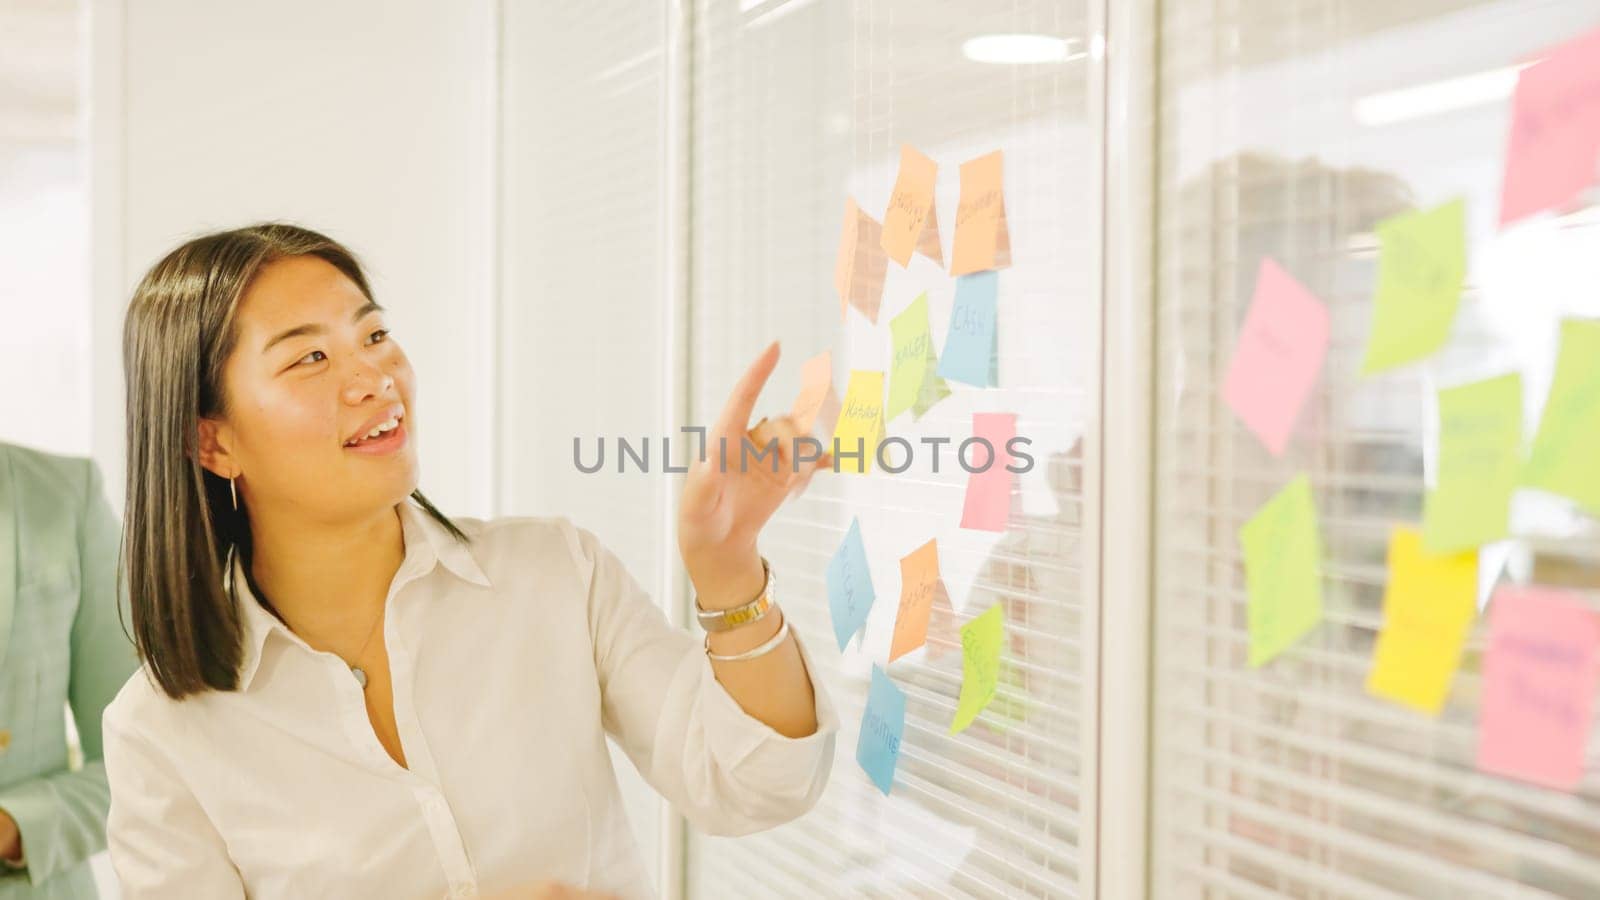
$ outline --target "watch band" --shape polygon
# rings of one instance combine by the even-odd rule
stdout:
[[[697,599],[695,605],[696,618],[703,629],[708,632],[720,632],[758,621],[767,614],[773,603],[772,597],[775,584],[775,574],[764,555],[761,559],[766,579],[762,590],[752,601],[730,609],[709,611],[701,608]]]

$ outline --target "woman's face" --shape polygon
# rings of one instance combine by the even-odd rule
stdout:
[[[257,513],[275,509],[317,521],[337,522],[360,517],[402,501],[417,486],[418,468],[412,407],[415,376],[402,349],[386,332],[383,314],[340,269],[315,256],[281,258],[260,270],[241,299],[236,318],[237,343],[224,365],[222,388],[228,405],[225,420],[202,420],[202,462],[223,477],[236,474],[243,499]],[[370,434],[378,427],[391,429],[375,437]]]

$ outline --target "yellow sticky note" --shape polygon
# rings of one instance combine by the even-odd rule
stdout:
[[[950,734],[956,734],[966,729],[994,698],[999,677],[1000,655],[1004,638],[1003,606],[997,603],[962,627],[961,634],[963,653],[963,679],[957,709],[950,728]]]
[[[1458,199],[1429,210],[1404,213],[1378,223],[1375,230],[1381,246],[1378,277],[1371,329],[1361,373],[1371,374],[1426,357],[1437,351],[1446,341],[1455,318],[1466,273],[1465,203]]]
[[[1439,423],[1437,486],[1425,498],[1423,523],[1424,547],[1431,553],[1458,552],[1503,538],[1508,534],[1510,504],[1518,476],[1522,438],[1522,383],[1520,375],[1513,374],[1440,391],[1438,395]]]
[[[1003,156],[1001,151],[994,152],[966,162],[960,166],[960,192],[956,219],[951,274],[958,275],[1008,267],[1011,263],[1008,227],[1005,210],[1002,172]]]
[[[1477,551],[1434,556],[1425,551],[1420,531],[1404,526],[1393,530],[1388,555],[1388,580],[1383,601],[1384,625],[1377,640],[1366,686],[1369,693],[1435,716],[1442,709],[1460,662],[1463,646],[1476,612]]]
[[[860,474],[868,473],[878,445],[884,437],[883,402],[883,373],[879,371],[853,370],[850,376],[833,439],[832,452],[839,471]]]
[[[1553,381],[1523,475],[1523,484],[1572,498],[1591,514],[1600,515],[1600,320],[1566,319],[1561,325],[1561,343]]]
[[[921,252],[943,266],[935,206],[935,184],[938,164],[907,144],[902,146],[899,171],[883,221],[881,246],[888,256],[903,267],[908,265],[913,251]]]
[[[934,349],[929,324],[927,295],[923,292],[905,310],[891,320],[892,350],[892,363],[888,404],[886,419],[891,421],[908,409],[912,410],[914,420],[919,418],[938,402],[951,394],[951,389],[937,373],[938,357]]]
[[[1321,570],[1322,549],[1313,496],[1308,478],[1301,474],[1270,500],[1239,531],[1244,553],[1248,596],[1249,664],[1255,668],[1267,663],[1312,630],[1322,619]]]

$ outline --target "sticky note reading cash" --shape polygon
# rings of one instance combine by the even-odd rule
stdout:
[[[1590,514],[1600,515],[1600,419],[1600,321],[1567,319],[1561,325],[1561,342],[1553,381],[1522,478],[1522,484],[1572,498]]]
[[[961,528],[1000,532],[1007,529],[1016,474],[1012,469],[1016,464],[1010,448],[1012,439],[1016,437],[1016,413],[974,413],[970,458],[964,456],[969,471],[961,521]]]
[[[1008,267],[1011,263],[1010,248],[1003,187],[1003,155],[1000,150],[965,162],[960,167],[960,192],[957,210],[951,274],[959,276],[981,271]]]
[[[1240,530],[1240,540],[1244,551],[1248,599],[1249,665],[1256,668],[1272,660],[1316,627],[1322,617],[1321,571],[1321,544],[1314,501],[1308,477],[1300,475],[1264,505]]]
[[[998,348],[997,307],[998,273],[990,271],[958,278],[949,327],[943,352],[939,359],[937,374],[943,378],[979,387],[993,387],[998,385]]]
[[[926,642],[931,612],[940,580],[936,540],[930,540],[915,551],[901,559],[901,596],[888,661],[893,662],[906,654],[923,646]]]
[[[832,382],[832,368],[831,351],[825,350],[803,363],[801,378],[802,386],[791,413],[800,432],[804,435],[813,433],[831,437],[836,428],[840,407]]]
[[[856,756],[858,763],[872,781],[886,797],[890,794],[901,750],[906,712],[907,698],[882,669],[874,664],[867,701],[863,711]]]
[[[1542,61],[1520,72],[1512,103],[1512,119],[1505,157],[1500,220],[1503,225],[1545,210],[1567,207],[1595,182],[1600,150],[1600,29],[1544,53]]]
[[[1320,373],[1329,342],[1330,322],[1327,307],[1273,260],[1264,257],[1259,269],[1252,304],[1240,331],[1234,356],[1223,389],[1226,402],[1274,456],[1282,455],[1287,446],[1293,427]]]
[[[848,199],[842,226],[834,276],[834,286],[840,301],[841,320],[847,315],[848,307],[853,306],[875,324],[881,302],[887,268],[887,259],[881,247],[881,226],[861,209],[853,199]]]
[[[1371,330],[1361,373],[1375,373],[1429,356],[1444,346],[1454,322],[1466,273],[1465,203],[1458,199],[1430,210],[1405,213],[1380,222],[1375,228],[1381,247]]]
[[[1429,553],[1448,553],[1474,548],[1507,536],[1511,501],[1521,466],[1522,428],[1522,379],[1514,374],[1438,391],[1439,439],[1436,487],[1425,497],[1423,525],[1424,544]]]
[[[883,221],[881,246],[889,257],[903,267],[908,266],[913,250],[921,253],[943,266],[935,205],[936,163],[907,144],[902,146],[899,171]]]
[[[966,729],[994,698],[998,681],[1001,651],[1004,639],[1003,609],[1001,604],[995,604],[961,628],[963,655],[963,679],[957,707],[950,729],[950,734],[957,734]]]
[[[1437,556],[1425,552],[1419,531],[1404,527],[1393,530],[1388,555],[1388,579],[1383,600],[1384,624],[1375,644],[1373,662],[1366,684],[1369,693],[1435,716],[1443,706],[1460,663],[1462,651],[1476,613],[1477,551]]]
[[[840,472],[864,474],[869,472],[878,446],[885,434],[883,411],[883,373],[879,371],[853,370],[850,377],[834,435],[834,442],[830,450],[833,454]]]
[[[934,349],[929,325],[927,295],[923,292],[905,310],[890,320],[893,358],[886,421],[891,421],[908,409],[912,411],[913,419],[918,419],[939,401],[950,395],[951,389],[937,373],[938,359]]]
[[[839,649],[843,651],[851,640],[864,626],[875,598],[875,594],[858,520],[854,518],[841,544],[830,561],[826,574],[831,617]]]

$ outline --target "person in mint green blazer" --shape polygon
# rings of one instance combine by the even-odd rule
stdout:
[[[101,712],[137,668],[137,655],[119,616],[117,576],[121,528],[104,495],[101,476],[93,462],[0,444],[0,898],[93,898],[98,895],[88,859],[104,848],[109,791],[102,759]],[[70,704],[82,750],[82,768],[69,769],[64,705]]]

